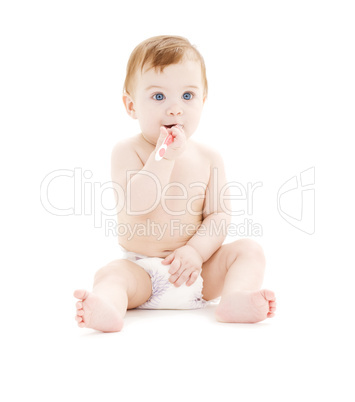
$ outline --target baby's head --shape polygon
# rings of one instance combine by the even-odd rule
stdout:
[[[180,63],[185,60],[193,60],[199,62],[201,66],[201,71],[204,90],[204,98],[207,98],[208,87],[205,64],[203,58],[197,49],[185,38],[178,36],[166,36],[162,35],[147,39],[140,43],[132,52],[127,65],[126,78],[124,84],[124,93],[133,96],[135,87],[136,74],[153,68],[157,71],[163,72],[164,68],[171,65]]]
[[[128,62],[126,78],[124,88],[123,100],[128,113],[133,119],[138,119],[144,138],[155,145],[161,126],[170,126],[178,124],[184,128],[185,135],[188,139],[197,128],[207,94],[207,86],[206,71],[204,61],[199,52],[184,38],[176,36],[158,36],[146,40],[138,45],[133,51]]]

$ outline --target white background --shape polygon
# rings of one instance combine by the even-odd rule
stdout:
[[[1,231],[1,332],[2,400],[75,401],[191,400],[254,401],[260,396],[267,401],[317,400],[326,396],[332,400],[353,401],[354,333],[354,212],[354,71],[354,12],[350,1],[180,1],[172,3],[165,1],[73,1],[2,1],[0,8],[0,29]],[[95,271],[118,255],[117,239],[94,225],[94,213],[60,216],[47,212],[40,201],[40,185],[47,175],[57,170],[92,172],[92,177],[82,180],[82,203],[88,208],[94,184],[102,185],[110,181],[110,152],[117,140],[140,132],[138,124],[126,115],[121,98],[127,60],[135,45],[148,37],[163,34],[183,35],[196,45],[206,60],[210,95],[195,139],[213,145],[224,157],[229,181],[263,184],[254,192],[252,222],[262,225],[263,236],[253,238],[263,246],[268,261],[264,286],[276,291],[278,302],[277,317],[255,325],[232,325],[215,323],[212,306],[203,311],[129,311],[122,333],[104,334],[76,327],[73,291],[77,288],[91,288]],[[309,235],[286,222],[277,210],[277,192],[286,181],[314,166],[315,172],[315,233]],[[70,177],[60,177],[49,187],[48,198],[57,207],[68,208],[74,205],[74,182]],[[300,209],[301,189],[284,198],[284,206],[294,217]],[[106,191],[102,198],[109,204],[111,195]]]

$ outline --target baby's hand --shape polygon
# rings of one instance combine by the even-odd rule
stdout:
[[[203,260],[196,250],[192,246],[186,245],[177,249],[163,260],[162,264],[166,265],[171,264],[168,272],[171,274],[169,281],[177,287],[181,286],[182,284],[186,282],[186,286],[191,286],[196,280],[201,272]]]
[[[160,135],[157,142],[155,153],[159,149],[168,135],[168,134],[172,134],[174,138],[173,142],[168,146],[166,151],[164,155],[164,159],[173,160],[182,154],[185,149],[186,145],[186,136],[181,125],[177,125],[167,129],[164,125],[160,127]]]

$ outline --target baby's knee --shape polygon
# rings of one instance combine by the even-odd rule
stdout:
[[[237,256],[237,257],[241,255],[249,255],[259,259],[265,264],[265,256],[262,247],[255,241],[251,239],[240,239],[232,243],[234,249]]]
[[[95,275],[95,279],[94,277],[95,282],[105,279],[109,277],[121,278],[125,278],[127,273],[127,261],[125,260],[114,260],[98,270]]]

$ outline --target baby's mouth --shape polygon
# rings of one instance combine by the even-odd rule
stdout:
[[[164,127],[167,127],[165,128],[170,129],[175,126],[178,128],[184,129],[183,128],[184,126],[180,124],[173,124],[169,125],[164,125]]]

